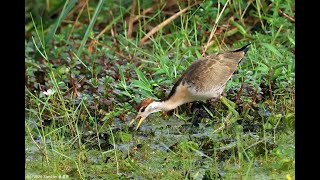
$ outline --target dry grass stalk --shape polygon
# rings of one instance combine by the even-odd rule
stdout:
[[[223,14],[224,11],[230,0],[228,0],[225,4],[221,12],[217,18],[216,22],[211,32],[208,40],[206,45],[205,45],[204,49],[202,53],[203,56],[207,50],[209,46],[211,46],[214,41],[212,40],[213,36],[214,35],[216,30],[222,14]]]
[[[137,0],[133,0],[131,10],[130,16],[128,24],[128,29],[127,36],[128,38],[132,38],[133,25],[134,21],[135,14],[136,8]]]
[[[164,21],[150,31],[140,40],[139,45],[142,45],[143,44],[154,34],[167,25],[179,16],[188,10],[195,5],[199,3],[196,3],[183,9],[173,15],[169,18]]]

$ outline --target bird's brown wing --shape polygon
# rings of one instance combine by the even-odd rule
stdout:
[[[172,89],[170,93],[164,100],[169,99],[176,92],[176,88],[181,84],[187,83],[189,86],[193,86],[196,90],[201,92],[209,91],[215,88],[220,88],[218,87],[224,86],[236,69],[238,64],[244,56],[246,52],[240,51],[235,52],[226,52],[215,55],[211,55],[201,58],[203,59],[198,60],[191,64],[181,77],[177,80]]]
[[[200,60],[196,62],[189,67],[184,75],[184,77],[181,81],[189,84],[190,85],[194,86],[196,90],[202,92],[209,91],[215,88],[218,88],[225,85],[237,68],[238,63],[244,55],[240,56],[240,52],[236,53],[228,52],[229,53],[224,53],[216,55],[207,56]]]

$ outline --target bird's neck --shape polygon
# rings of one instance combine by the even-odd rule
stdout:
[[[171,100],[165,100],[167,101],[163,101],[155,102],[157,107],[157,109],[161,110],[162,111],[169,111],[173,109],[174,109],[180,105],[181,105],[180,103],[169,101]]]
[[[176,108],[181,105],[185,103],[187,103],[193,101],[193,100],[189,93],[187,86],[180,84],[179,84],[173,89],[173,93],[171,92],[168,98],[165,98],[165,100],[158,102],[158,106],[160,110],[165,111],[169,111]]]
[[[156,105],[159,110],[164,111],[169,111],[176,108],[181,105],[185,103],[185,99],[169,98],[169,99],[162,101],[158,101]]]

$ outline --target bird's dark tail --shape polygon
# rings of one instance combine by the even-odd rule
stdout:
[[[234,52],[238,52],[243,51],[245,54],[248,50],[248,46],[252,43],[248,43],[247,45],[243,46],[243,47],[233,51]]]

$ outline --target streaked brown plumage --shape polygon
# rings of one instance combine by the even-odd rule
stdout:
[[[160,101],[157,101],[150,98],[147,98],[137,105],[137,110],[139,110],[137,117],[130,122],[131,125],[134,121],[134,120],[140,117],[141,118],[136,128],[137,130],[141,123],[149,114],[160,111],[168,111],[174,109],[179,106],[186,103],[195,101],[211,99],[212,98],[219,98],[225,87],[227,82],[235,71],[238,65],[245,55],[248,49],[249,44],[239,49],[232,51],[228,51],[212,55],[209,55],[204,57],[190,65],[187,69],[174,85],[169,95],[164,99]]]

